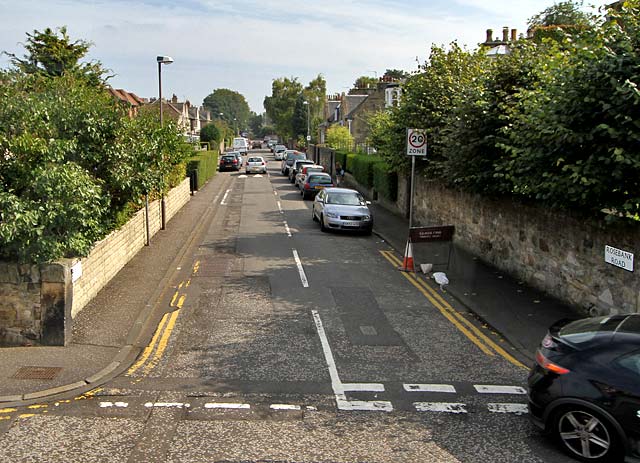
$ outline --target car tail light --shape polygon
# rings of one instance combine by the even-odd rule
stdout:
[[[307,183],[304,184],[304,189],[308,189],[306,190],[310,189],[310,185]]]
[[[238,162],[238,160],[234,159],[233,162],[233,164],[237,164]]]
[[[552,362],[548,359],[538,350],[536,353],[536,362],[544,369],[560,375],[566,374],[571,371]]]

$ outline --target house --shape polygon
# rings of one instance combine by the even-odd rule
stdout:
[[[373,114],[388,108],[398,106],[401,98],[401,82],[386,75],[379,79],[377,85],[373,88],[352,89],[349,94],[336,94],[328,97],[324,108],[324,121],[319,127],[319,139],[321,143],[325,143],[326,132],[329,127],[336,124],[348,127],[356,145],[361,145],[366,143],[369,133],[369,117]]]
[[[109,93],[126,107],[130,118],[137,116],[140,107],[147,103],[147,100],[139,97],[135,94],[131,92],[128,92],[123,89],[115,89],[108,87]]]

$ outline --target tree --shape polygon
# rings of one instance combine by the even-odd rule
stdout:
[[[284,77],[282,78],[274,79],[272,83],[272,95],[265,97],[264,106],[268,116],[273,122],[279,135],[285,140],[289,140],[293,138],[294,131],[293,126],[293,116],[295,103],[302,91],[302,86],[295,77],[289,78]]]
[[[42,32],[34,30],[32,34],[27,33],[27,40],[24,46],[27,52],[22,59],[13,54],[5,52],[10,58],[11,63],[21,72],[29,74],[39,74],[50,77],[58,77],[67,74],[74,74],[82,77],[92,85],[103,85],[109,77],[105,77],[106,71],[99,62],[82,63],[80,62],[88,53],[91,43],[81,40],[71,41],[65,26],[55,30],[47,28]]]
[[[228,125],[238,129],[244,130],[248,125],[249,119],[251,112],[248,103],[243,95],[235,91],[228,89],[220,88],[215,90],[204,99],[203,105],[212,112],[214,118],[220,118],[226,121]]]
[[[221,133],[218,127],[214,123],[210,123],[201,128],[200,133],[200,140],[203,142],[221,142]]]
[[[304,139],[307,133],[307,122],[308,118],[307,115],[308,108],[309,102],[305,100],[305,96],[301,93],[297,98],[295,104],[292,120],[293,136],[297,139],[301,137]]]
[[[263,116],[256,114],[252,112],[249,121],[249,126],[251,133],[254,138],[262,138],[265,134],[263,128]]]
[[[384,77],[386,77],[397,80],[403,80],[407,78],[410,74],[402,70],[394,69],[387,69],[384,74]]]
[[[353,138],[350,133],[348,128],[344,126],[337,125],[333,125],[327,129],[326,136],[326,144],[334,149],[338,149],[353,150]]]
[[[356,80],[353,85],[353,89],[358,89],[375,88],[377,84],[378,80],[377,78],[368,76],[361,76],[356,79]]]
[[[317,128],[322,121],[323,118],[324,104],[326,100],[326,82],[324,78],[320,73],[318,76],[309,82],[309,84],[304,88],[303,93],[305,100],[309,103],[310,125],[310,133],[313,141],[317,133]]]
[[[580,9],[582,2],[575,2],[571,0],[567,0],[555,4],[547,8],[540,13],[530,18],[528,22],[529,31],[532,33],[534,41],[540,43],[546,38],[550,38],[556,41],[561,41],[569,34],[578,35],[592,27],[595,23],[595,18],[591,15],[586,13]]]

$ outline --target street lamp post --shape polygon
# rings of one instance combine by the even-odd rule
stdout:
[[[308,101],[303,101],[303,104],[307,106],[307,128],[306,145],[307,149],[309,148],[310,140],[311,140],[310,133],[310,105]]]
[[[163,127],[163,111],[162,90],[161,69],[163,64],[167,65],[173,63],[173,58],[166,56],[157,56],[158,70],[159,93],[159,97],[160,119],[161,127]],[[162,180],[161,203],[161,229],[165,231],[166,225],[166,209],[164,193],[164,155],[162,152]]]

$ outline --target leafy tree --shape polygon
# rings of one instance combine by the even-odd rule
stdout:
[[[217,142],[221,141],[222,136],[220,131],[218,127],[214,124],[210,123],[201,128],[200,133],[200,140],[203,142]]]
[[[333,125],[327,129],[326,136],[326,144],[330,147],[336,149],[340,149],[353,150],[353,138],[350,133],[348,128],[344,126],[337,125]]]
[[[310,134],[313,141],[316,137],[319,124],[322,123],[323,119],[324,104],[326,100],[326,81],[320,73],[317,77],[310,81],[308,85],[304,88],[303,93],[305,100],[309,103],[310,125]]]
[[[268,116],[273,122],[279,135],[285,140],[289,140],[293,138],[294,133],[293,124],[293,118],[295,103],[303,89],[301,84],[294,77],[290,78],[283,77],[283,78],[274,79],[272,83],[272,95],[265,97],[264,106]]]
[[[402,70],[394,69],[387,69],[384,74],[384,77],[387,77],[398,80],[402,80],[408,77],[409,77],[410,74]]]
[[[361,76],[356,79],[356,80],[353,85],[353,89],[358,89],[375,88],[377,84],[378,80],[377,78],[368,76]]]
[[[103,85],[109,77],[105,77],[106,71],[99,62],[80,63],[80,62],[88,53],[91,43],[81,40],[71,41],[65,26],[54,30],[47,28],[42,32],[34,30],[32,34],[27,33],[27,40],[24,46],[27,52],[21,59],[14,54],[5,52],[10,58],[12,64],[23,73],[34,74],[40,74],[50,77],[58,77],[67,74],[73,74],[84,77],[92,85]]]
[[[307,131],[307,116],[308,106],[309,102],[307,100],[307,104],[304,104],[305,100],[304,95],[301,93],[297,98],[295,104],[292,121],[293,130],[294,138],[302,137],[303,141],[306,137]]]
[[[591,15],[585,12],[580,9],[582,2],[575,2],[571,0],[567,0],[555,4],[547,8],[540,13],[530,18],[528,22],[529,30],[533,37],[534,41],[541,43],[545,38],[549,38],[555,41],[562,41],[566,38],[567,34],[578,35],[591,28],[595,23],[595,18]]]
[[[254,138],[262,138],[265,134],[263,130],[263,116],[258,114],[252,113],[249,120],[249,127],[252,134]]]
[[[239,129],[243,129],[247,127],[251,113],[249,106],[244,96],[236,91],[221,88],[215,90],[203,100],[203,105],[212,112],[215,118],[220,118],[226,121],[229,125]]]

